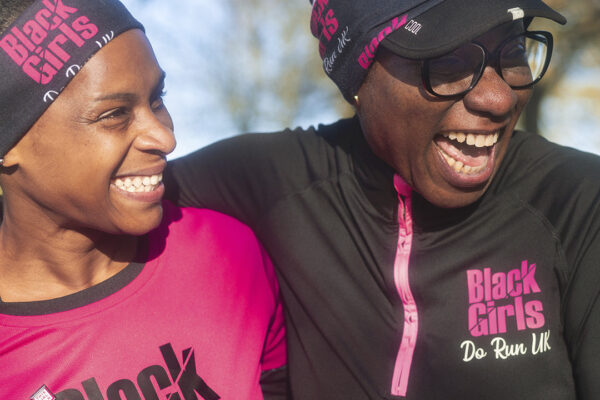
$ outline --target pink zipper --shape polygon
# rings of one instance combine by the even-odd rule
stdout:
[[[398,210],[399,232],[397,250],[394,265],[394,274],[395,284],[403,305],[404,315],[404,325],[402,338],[395,365],[391,391],[392,395],[405,397],[407,389],[411,365],[418,332],[418,311],[410,288],[409,277],[409,260],[412,243],[412,222],[411,187],[397,175],[394,175],[394,185],[398,194],[399,203]]]

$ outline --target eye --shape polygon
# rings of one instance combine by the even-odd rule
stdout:
[[[165,97],[167,93],[165,89],[161,87],[161,91],[151,97],[151,106],[153,110],[159,110],[165,107],[164,101],[164,97]]]
[[[127,109],[123,107],[117,107],[119,108],[112,109],[105,112],[98,116],[97,121],[108,120],[112,120],[122,118],[128,115],[128,113],[129,113]]]

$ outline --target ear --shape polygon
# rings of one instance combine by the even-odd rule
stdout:
[[[20,153],[21,153],[19,149],[20,149],[19,143],[16,144],[18,145],[13,146],[2,158],[3,160],[2,167],[6,169],[8,168],[12,168],[18,165],[20,161],[21,158]]]

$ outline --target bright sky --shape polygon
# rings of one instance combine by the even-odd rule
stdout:
[[[148,35],[163,69],[167,71],[167,90],[166,103],[175,123],[178,146],[170,158],[181,156],[220,139],[238,134],[227,113],[207,88],[207,76],[201,64],[210,60],[212,38],[218,40],[218,29],[225,19],[218,2],[206,0],[148,1],[144,4],[144,0],[122,0],[132,13],[145,25]],[[578,69],[571,72],[560,97],[547,100],[544,105],[542,127],[545,136],[558,143],[600,154],[600,70]],[[318,107],[312,115],[296,122],[299,126],[306,126],[312,124],[333,122],[338,118],[335,111],[326,107]],[[285,128],[263,120],[252,126],[252,131],[267,131]],[[595,89],[597,96],[580,96],[581,89],[586,89],[588,94],[590,88]],[[195,37],[194,43],[207,43],[201,48],[191,47],[189,37]],[[307,0],[297,0],[307,2],[307,19],[310,8]]]

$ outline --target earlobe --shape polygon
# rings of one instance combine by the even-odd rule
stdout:
[[[0,164],[0,168],[5,169],[11,168],[17,165],[18,165],[18,150],[16,150],[16,146],[10,150],[2,157],[0,159],[1,160]]]

